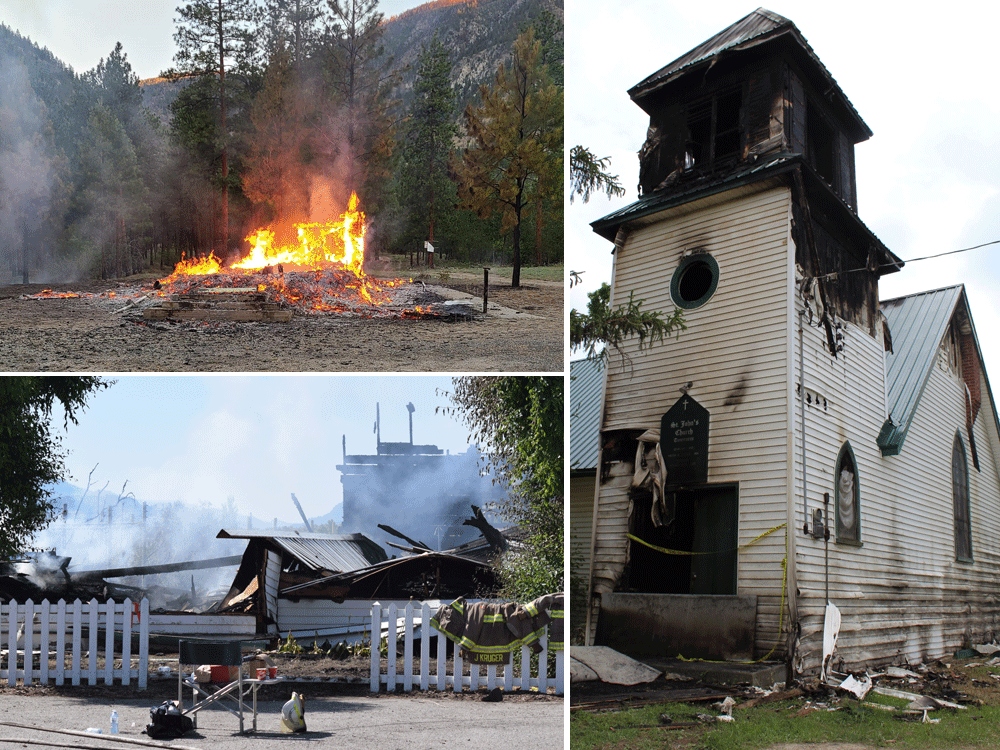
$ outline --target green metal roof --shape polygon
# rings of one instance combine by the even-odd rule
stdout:
[[[888,420],[884,423],[876,442],[884,456],[897,455],[900,451],[910,425],[933,368],[944,336],[959,304],[967,306],[963,284],[881,302],[881,309],[887,320],[892,342],[892,351],[885,354]]]
[[[570,402],[570,470],[596,469],[598,462],[601,400],[604,380],[604,367],[601,360],[583,360],[571,361]]]

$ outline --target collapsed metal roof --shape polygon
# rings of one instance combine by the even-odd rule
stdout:
[[[301,562],[305,566],[317,571],[342,572],[357,570],[387,560],[388,556],[383,548],[361,533],[337,535],[291,531],[265,530],[233,530],[221,529],[216,538],[233,539],[257,539],[272,543]]]
[[[283,588],[280,592],[282,596],[308,595],[310,589],[323,584],[344,587],[349,598],[453,598],[459,596],[471,596],[491,591],[496,584],[494,567],[488,562],[446,552],[429,551],[420,554],[385,560],[367,567],[344,572]]]

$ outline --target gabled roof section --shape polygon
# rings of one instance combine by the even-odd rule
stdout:
[[[603,362],[597,359],[584,359],[571,362],[570,401],[570,471],[596,469],[598,464],[601,399],[605,372]]]
[[[317,571],[346,572],[357,570],[387,560],[388,556],[383,548],[362,534],[335,535],[289,531],[229,530],[223,528],[216,537],[226,539],[259,539],[273,544],[300,561],[307,567]]]
[[[942,341],[954,316],[960,312],[967,318],[980,364],[983,360],[962,284],[881,302],[881,309],[886,318],[890,331],[893,351],[886,353],[886,384],[888,416],[876,441],[883,456],[898,455],[935,364]],[[987,393],[994,422],[1000,427],[991,393]],[[988,380],[983,369],[983,379],[989,392]]]
[[[665,66],[628,90],[630,96],[641,108],[646,97],[681,77],[701,69],[711,67],[724,55],[746,50],[781,37],[791,39],[813,65],[825,84],[822,89],[831,92],[830,98],[839,98],[858,127],[855,136],[859,141],[871,137],[872,133],[835,80],[792,21],[763,7],[759,7],[749,14]]]

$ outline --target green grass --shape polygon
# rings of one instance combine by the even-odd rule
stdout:
[[[684,704],[666,704],[613,713],[573,712],[570,722],[571,747],[575,750],[645,749],[671,747],[713,750],[753,750],[783,743],[808,743],[837,742],[862,744],[866,746],[932,750],[952,748],[1000,748],[1000,708],[989,706],[958,711],[941,710],[930,713],[930,718],[940,718],[940,724],[926,724],[901,720],[898,713],[892,713],[848,699],[840,699],[829,706],[840,710],[803,710],[816,704],[800,699],[734,711],[735,722],[700,725],[689,729],[672,730],[659,726],[659,715],[666,713],[677,723],[694,721],[697,713],[717,713],[707,707]],[[870,701],[900,707],[904,702],[871,694]]]

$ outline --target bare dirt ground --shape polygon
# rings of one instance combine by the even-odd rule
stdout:
[[[400,690],[390,693],[384,686],[378,694],[370,690],[370,658],[359,656],[340,658],[322,655],[268,652],[284,682],[259,687],[260,700],[275,700],[287,698],[290,688],[313,697],[326,696],[354,696],[387,697],[391,695],[414,695]],[[136,685],[103,684],[103,662],[99,666],[98,684],[91,686],[85,683],[79,686],[36,683],[28,686],[21,684],[10,686],[6,681],[0,682],[0,695],[43,696],[59,695],[91,699],[118,697],[137,694]],[[177,653],[150,653],[150,673],[146,689],[140,694],[158,701],[171,700],[177,698]],[[563,701],[564,697],[553,692],[522,691],[516,686],[512,691],[503,693],[503,701],[525,702],[538,701]],[[435,697],[456,700],[481,701],[491,692],[485,686],[473,691],[467,689],[457,692],[451,689],[442,692],[432,688]],[[403,659],[397,663],[397,673],[402,684]],[[171,669],[169,673],[159,674],[157,668],[162,665]],[[485,683],[485,669],[481,674]],[[418,661],[413,668],[418,671]]]
[[[289,372],[562,372],[564,368],[564,310],[563,283],[530,280],[513,290],[508,279],[490,277],[489,313],[482,315],[482,277],[454,272],[443,279],[412,284],[420,298],[433,301],[473,295],[462,314],[401,318],[369,318],[334,314],[294,316],[289,323],[177,322],[147,322],[136,308],[125,309],[129,302],[151,292],[151,280],[93,281],[54,285],[33,284],[0,286],[0,369],[11,372]],[[30,299],[46,289],[83,294],[79,297]]]

